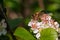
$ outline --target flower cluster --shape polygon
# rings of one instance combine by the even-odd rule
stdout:
[[[44,15],[40,16],[41,22],[40,22],[37,20],[31,19],[31,20],[28,24],[28,26],[30,26],[32,31],[33,31],[34,34],[37,34],[35,35],[37,39],[39,39],[41,35],[40,36],[40,32],[42,29],[49,28],[49,27],[55,29],[57,32],[58,30],[59,25],[58,22],[56,22],[51,18],[52,17],[47,14],[42,14]]]
[[[41,18],[41,20],[42,24],[41,25],[43,24],[43,28],[44,28],[48,27],[46,28],[50,27],[57,30],[55,31],[59,31],[58,30],[59,25],[58,22],[55,21],[51,18],[52,17],[47,14],[43,14]]]
[[[7,24],[5,23],[5,19],[2,19],[0,23],[0,36],[3,35],[4,35],[8,32],[6,30]]]

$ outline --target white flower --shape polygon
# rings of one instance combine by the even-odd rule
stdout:
[[[33,21],[31,18],[31,20],[28,24],[28,26],[32,27],[32,25],[36,24],[37,21]]]
[[[6,28],[7,26],[7,24],[6,23],[2,23],[2,27]]]
[[[3,29],[2,33],[4,36],[7,32],[5,29]]]
[[[49,15],[47,20],[51,20],[51,15],[50,17]]]
[[[38,33],[39,31],[40,30],[36,29],[32,32],[34,33]]]
[[[4,35],[8,32],[4,29],[3,28],[0,32],[0,36],[3,35]]]
[[[41,26],[42,22],[38,22],[36,23],[37,27],[37,28],[41,28]]]
[[[36,25],[39,26],[40,26],[40,22],[37,22]]]
[[[32,24],[32,22],[30,22],[29,21],[28,26],[31,26]]]
[[[44,28],[44,25],[40,25],[41,28]]]
[[[58,22],[54,22],[55,28],[56,26],[56,30],[58,33],[58,29],[59,25]]]
[[[6,24],[4,19],[2,19],[2,21],[0,23],[0,36],[3,35],[5,35],[7,32],[5,28],[7,27],[7,24]]]
[[[51,28],[52,24],[51,23],[49,24],[48,22],[48,24]]]
[[[38,27],[43,28],[44,28],[44,26],[43,22],[40,22],[40,26]]]
[[[5,19],[2,19],[1,23],[4,23],[5,21]]]
[[[58,29],[59,26],[58,22],[54,22],[55,25]]]
[[[37,33],[36,36],[37,39],[41,38],[40,37],[40,33]]]
[[[59,23],[55,22],[53,23],[56,25]]]
[[[1,23],[2,27],[6,28],[7,26],[6,22],[5,24],[5,19],[2,19]]]
[[[55,39],[58,40],[58,38]]]

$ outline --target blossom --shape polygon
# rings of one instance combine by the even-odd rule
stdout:
[[[37,33],[36,36],[37,39],[41,38],[40,37],[40,33]]]
[[[38,33],[39,31],[40,30],[36,29],[32,32],[34,33]]]
[[[55,39],[58,40],[58,38]]]
[[[4,35],[8,32],[6,30],[7,24],[6,24],[4,19],[2,19],[2,21],[0,23],[0,36],[3,35]]]
[[[29,25],[32,29],[36,29],[40,28],[40,22],[36,21],[31,19],[32,20],[28,23],[28,27]]]
[[[41,22],[40,22],[37,20],[35,20],[31,19],[31,20],[28,24],[29,27],[30,25],[31,29],[36,36],[37,39],[41,38],[40,37],[40,31],[47,28],[52,28],[56,30],[58,32],[59,23],[54,21],[51,17],[51,16],[48,15],[48,14],[44,14],[39,18],[41,18]],[[56,40],[57,40],[57,39],[56,38]]]
[[[55,26],[57,32],[58,32],[58,28],[59,26],[58,22],[54,22],[54,26]]]
[[[39,30],[40,26],[41,23],[37,21],[30,19],[32,20],[28,23],[28,27],[29,25],[33,31],[34,35],[35,33],[36,35],[37,40],[40,36]]]
[[[54,22],[54,24],[58,29],[59,25],[58,22]]]

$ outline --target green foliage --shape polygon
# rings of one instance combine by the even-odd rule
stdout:
[[[52,19],[55,19],[59,24],[60,22],[60,13],[55,12],[52,17],[54,18]]]
[[[7,35],[9,38],[9,40],[13,40],[12,36],[11,35],[7,33]]]
[[[24,19],[24,24],[27,25],[28,25],[28,24],[31,19],[31,18],[28,17]]]
[[[57,36],[57,33],[54,29],[50,28],[46,28],[48,29],[44,29],[41,31],[41,35],[40,40],[56,40]]]
[[[19,18],[12,20],[9,19],[8,22],[11,30],[13,30],[21,23],[22,23],[23,20]]]
[[[9,37],[5,35],[1,35],[3,36],[0,36],[0,40],[9,40]]]
[[[18,37],[23,39],[24,40],[36,40],[27,30],[22,27],[18,27],[15,31],[14,35]]]
[[[39,6],[38,1],[33,1],[35,2],[31,5],[31,9],[33,13],[35,13],[39,11],[40,11],[41,8]]]
[[[20,3],[17,2],[13,0],[4,0],[4,6],[9,8],[15,11],[19,11],[20,9],[21,8]]]
[[[58,8],[58,4],[50,4],[47,8],[48,11],[56,11]]]
[[[58,0],[48,0],[55,3],[60,3],[60,1]]]

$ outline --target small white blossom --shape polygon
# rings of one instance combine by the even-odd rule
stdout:
[[[44,25],[44,28],[49,28],[49,26],[48,25]]]
[[[40,33],[37,33],[36,36],[37,39],[41,38],[40,37]]]
[[[43,24],[41,22],[37,22],[37,24],[36,22],[37,28],[41,28],[41,24]]]
[[[2,27],[6,28],[7,26],[7,24],[6,23],[2,23]]]
[[[47,24],[51,27],[53,25],[50,23]]]
[[[44,25],[39,26],[42,28],[44,28]]]
[[[3,35],[5,35],[7,32],[5,28],[7,27],[7,24],[6,24],[4,19],[2,19],[2,21],[0,23],[0,36]]]
[[[58,29],[59,26],[58,22],[54,22],[55,25]]]
[[[36,29],[32,32],[34,33],[38,33],[39,31],[40,30]]]
[[[32,25],[36,24],[37,21],[33,21],[31,18],[31,20],[28,24],[28,26],[32,27]]]
[[[1,30],[0,31],[0,36],[3,35],[4,35],[8,32],[4,29],[3,29]]]
[[[55,39],[58,40],[58,38]]]
[[[5,19],[2,19],[1,23],[4,23],[5,21]]]
[[[4,36],[7,32],[5,29],[3,29],[2,33]]]
[[[51,16],[49,16],[48,15],[47,20],[51,20]]]
[[[28,26],[31,26],[32,24],[32,22],[29,22]]]

